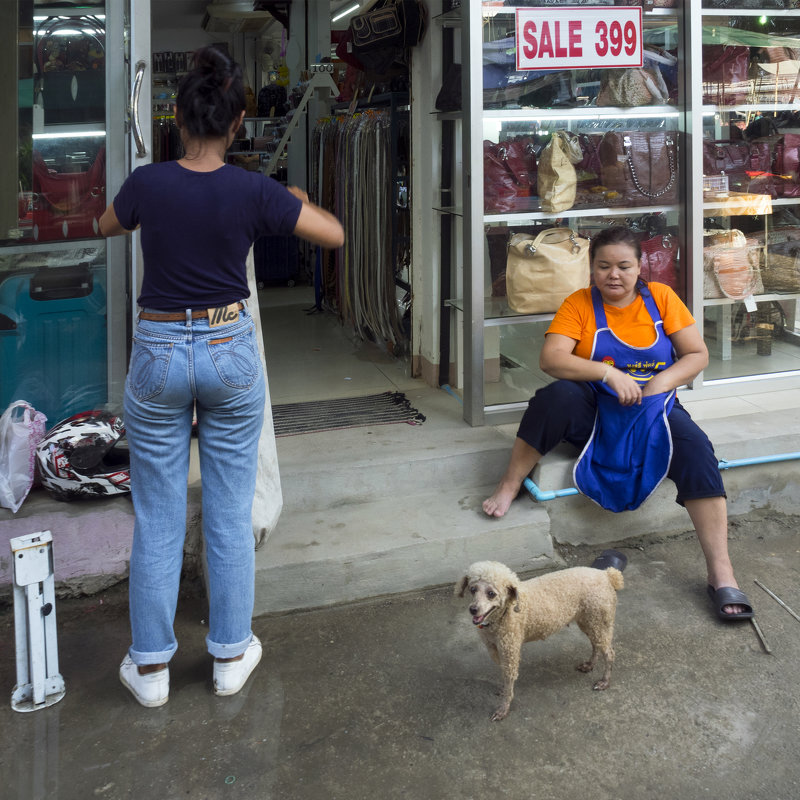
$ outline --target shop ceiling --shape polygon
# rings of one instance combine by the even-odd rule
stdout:
[[[200,26],[209,6],[227,11],[251,12],[255,9],[260,10],[269,10],[273,6],[277,17],[281,15],[282,7],[288,7],[292,1],[274,2],[270,0],[248,0],[244,2],[225,2],[211,3],[207,0],[154,0],[151,5],[152,25],[157,28],[182,28],[188,26]],[[369,6],[373,0],[330,0],[329,5],[331,18],[356,5]],[[343,29],[347,27],[350,15],[332,23],[332,29]],[[316,7],[324,6],[324,0],[309,0],[309,13]]]

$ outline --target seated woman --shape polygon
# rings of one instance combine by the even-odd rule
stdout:
[[[598,404],[605,414],[654,401],[659,404],[666,444],[662,469],[677,485],[677,502],[687,509],[706,559],[708,590],[718,616],[723,620],[748,619],[754,615],[748,599],[738,588],[728,552],[726,495],[712,444],[673,395],[676,388],[691,381],[708,363],[708,352],[690,311],[667,285],[646,282],[640,279],[640,249],[636,235],[623,226],[605,229],[593,239],[590,250],[594,288],[580,290],[566,298],[548,329],[540,358],[540,368],[557,380],[535,393],[521,421],[508,466],[493,494],[483,502],[483,509],[488,516],[503,517],[520,490],[522,483],[542,457],[563,440],[583,449],[593,437]],[[668,453],[670,434],[672,446],[671,461]],[[609,406],[610,395],[618,401]],[[654,489],[664,473],[655,478]],[[594,477],[602,483],[602,474]]]

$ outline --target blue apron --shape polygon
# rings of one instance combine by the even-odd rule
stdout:
[[[604,508],[613,511],[633,510],[639,507],[656,488],[668,472],[672,455],[672,439],[667,417],[674,403],[675,391],[642,397],[641,405],[621,406],[616,394],[609,386],[598,381],[590,384],[596,393],[597,407],[593,431],[574,468],[573,479],[579,491]],[[625,371],[640,384],[645,384],[658,372],[674,363],[674,352],[671,342],[663,331],[663,321],[649,290],[640,284],[640,293],[654,324],[656,338],[652,346],[635,347],[620,340],[608,326],[600,292],[592,286],[592,299],[597,330],[594,338],[591,359],[603,362]]]

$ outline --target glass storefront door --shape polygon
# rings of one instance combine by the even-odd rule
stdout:
[[[5,110],[0,126],[0,411],[19,398],[48,415],[48,427],[77,412],[104,407],[119,408],[125,371],[129,313],[130,255],[124,239],[106,241],[100,234],[97,221],[128,171],[126,120],[130,27],[121,3],[48,4],[39,0],[19,0],[0,4],[0,51],[5,62],[0,74],[0,95]]]

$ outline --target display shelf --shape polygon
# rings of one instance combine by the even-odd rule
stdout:
[[[702,13],[703,17],[762,17],[766,15],[770,17],[797,17],[797,9],[787,9],[765,8],[760,9],[746,8],[718,8],[702,7]]]
[[[766,102],[750,104],[717,105],[711,104],[702,105],[701,110],[703,116],[712,116],[721,113],[739,113],[746,114],[764,111],[795,111],[800,110],[800,95],[794,103],[776,103]]]
[[[507,324],[516,324],[536,322],[550,322],[553,318],[556,311],[537,314],[523,314],[515,312],[508,307],[508,303],[506,297],[486,297],[484,301],[484,326],[489,327]],[[463,298],[445,299],[445,305],[463,312],[465,307]]]
[[[756,303],[777,301],[794,300],[800,299],[800,293],[769,293],[771,294],[753,295],[752,298]],[[744,299],[740,300],[725,297],[723,298],[708,298],[703,300],[703,307],[726,305],[731,305],[735,303],[745,302]]]
[[[592,120],[600,118],[615,119],[626,124],[632,119],[667,118],[678,118],[680,114],[679,108],[671,105],[654,105],[635,108],[616,106],[587,106],[559,108],[547,108],[537,109],[529,107],[518,107],[502,109],[484,109],[482,116],[484,120],[498,119],[519,122],[545,120],[570,120],[581,119]]]
[[[778,203],[768,195],[760,194],[750,194],[730,192],[726,197],[715,200],[710,199],[703,202],[702,208],[704,217],[711,216],[755,216],[772,214],[772,206]],[[716,213],[704,213],[711,211]]]

